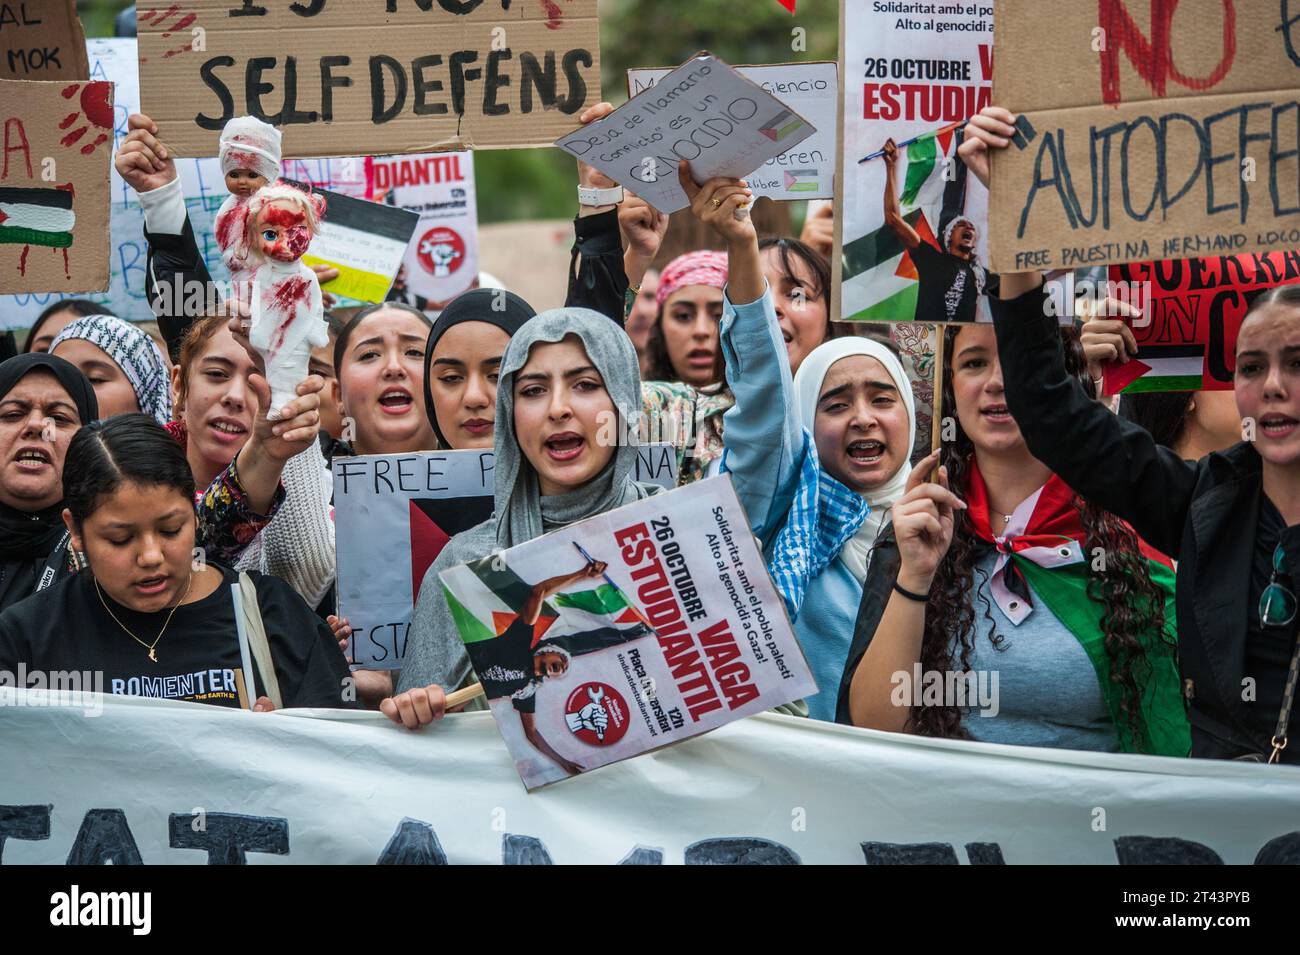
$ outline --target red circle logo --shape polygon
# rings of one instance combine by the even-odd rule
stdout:
[[[440,278],[450,276],[458,270],[464,260],[465,254],[465,245],[458,233],[451,229],[440,226],[429,230],[419,239],[417,249],[419,262],[426,272],[433,276]]]
[[[607,684],[598,682],[587,682],[576,688],[567,699],[565,706],[565,718],[567,726],[574,736],[588,745],[601,746],[613,745],[623,738],[629,726],[629,711],[624,698],[612,687]]]

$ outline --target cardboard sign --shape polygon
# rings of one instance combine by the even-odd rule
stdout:
[[[573,117],[600,99],[597,0],[565,0],[564,4],[479,0],[314,0],[308,3],[270,0],[191,0],[174,4],[155,0],[140,7],[138,22],[144,111],[158,122],[161,137],[181,156],[215,156],[221,127],[233,116],[251,114],[283,129],[285,157],[332,156],[355,153],[360,143],[370,155],[488,147],[544,146],[573,125]]]
[[[487,519],[493,510],[493,452],[467,450],[337,458],[333,465],[336,540],[338,559],[337,578],[338,614],[349,619],[354,631],[351,649],[355,662],[366,669],[400,669],[405,651],[411,616],[425,574],[450,537]]]
[[[154,318],[145,294],[147,249],[143,234],[143,213],[136,194],[112,169],[111,176],[109,283],[106,292],[92,294],[53,292],[0,296],[0,328],[28,328],[44,308],[64,297],[85,297],[107,306],[119,317],[137,322]],[[228,277],[213,235],[214,215],[228,194],[218,160],[179,158],[175,162],[198,247],[213,279],[223,283]],[[129,115],[140,111],[136,40],[132,38],[93,38],[87,41],[91,80],[112,82],[114,87],[113,149],[117,150],[126,134]],[[290,160],[283,163],[283,175],[311,186],[365,198],[364,160],[353,158]],[[179,289],[182,302],[189,291]],[[0,293],[10,289],[0,281]]]
[[[660,211],[670,213],[690,206],[678,181],[678,161],[688,160],[698,183],[717,176],[743,177],[812,136],[817,131],[808,121],[733,68],[704,51],[607,116],[557,139],[555,145],[600,170],[615,182],[626,186]]]
[[[832,62],[808,62],[735,67],[737,71],[808,119],[816,128],[816,132],[805,141],[768,160],[758,169],[746,177],[756,196],[766,196],[775,200],[801,200],[833,197],[838,116],[836,112],[837,66]],[[627,70],[628,96],[637,96],[672,72],[671,68]]]
[[[833,314],[846,320],[916,322],[992,321],[986,298],[993,290],[987,255],[987,192],[956,155],[961,123],[990,103],[993,20],[989,3],[945,6],[943,12],[924,17],[899,17],[871,0],[843,0],[841,7],[842,128],[840,153],[844,200],[836,205]],[[898,147],[892,182],[881,150],[891,138]],[[897,218],[885,219],[886,190],[891,195]]]
[[[1217,0],[1185,0],[1181,3],[1139,3],[1134,0],[1103,0],[1097,5],[1031,0],[997,0],[998,36],[993,101],[1022,116],[1014,146],[992,154],[992,267],[1004,272],[1285,249],[1300,246],[1300,23],[1285,4],[1235,4]]]
[[[672,491],[677,485],[678,477],[678,459],[676,446],[670,442],[655,442],[638,446],[633,478],[636,482],[655,484]]]
[[[460,635],[525,786],[530,789],[692,737],[732,721],[815,693],[815,684],[727,475],[619,508],[486,558],[443,571],[441,576]]]
[[[109,171],[111,160],[113,121],[113,85],[105,82],[49,82],[0,80],[0,135],[4,136],[0,158],[0,292],[99,292],[108,286]]]
[[[1228,257],[1163,261],[1110,266],[1109,279],[1114,284],[1113,298],[1124,292],[1132,305],[1141,309],[1143,316],[1130,322],[1140,352],[1123,364],[1108,363],[1105,370],[1105,394],[1179,391],[1232,390],[1235,365],[1236,339],[1242,321],[1253,300],[1269,288],[1300,282],[1300,250],[1260,253]]]
[[[77,14],[74,0],[4,0],[0,5],[0,79],[53,80],[86,80],[90,78],[85,35]]]
[[[418,216],[413,213],[326,190],[309,190],[325,198],[325,211],[319,234],[314,237],[302,261],[309,266],[326,265],[339,269],[340,277],[321,286],[322,290],[354,300],[375,303],[383,301],[396,276],[418,221]],[[304,184],[286,180],[304,189]]]
[[[423,310],[440,311],[449,300],[471,287],[480,272],[475,183],[472,151],[429,156],[413,155],[371,158],[365,165],[369,198],[419,215],[414,240],[406,247],[397,284],[407,302]]]

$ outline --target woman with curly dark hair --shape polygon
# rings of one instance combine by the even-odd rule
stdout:
[[[1040,746],[1186,756],[1191,745],[1177,676],[1172,572],[1166,560],[1139,540],[1126,522],[1084,501],[1031,454],[1008,408],[993,328],[967,325],[947,329],[942,385],[944,408],[952,411],[953,439],[914,468],[906,494],[894,505],[892,529],[877,542],[840,691],[837,719],[860,726],[932,736]],[[1077,333],[1063,330],[1069,368],[1084,388],[1092,388]],[[928,472],[939,462],[939,484],[927,483]]]

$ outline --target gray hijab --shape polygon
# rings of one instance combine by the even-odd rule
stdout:
[[[497,391],[494,478],[496,545],[504,549],[531,540],[549,531],[642,499],[663,489],[656,486],[638,484],[632,480],[637,452],[627,433],[635,434],[641,408],[640,372],[635,349],[626,334],[607,317],[587,308],[564,308],[544,312],[525,323],[512,338],[503,357]],[[540,494],[537,473],[521,452],[514,429],[513,377],[524,367],[535,344],[555,343],[570,335],[577,337],[599,373],[619,414],[617,451],[600,474],[580,488],[563,495],[545,497]]]
[[[546,311],[527,321],[512,337],[503,357],[497,389],[494,478],[494,514],[487,521],[452,538],[429,569],[420,588],[397,692],[434,683],[453,688],[467,684],[474,677],[438,577],[440,571],[534,539],[544,533],[661,492],[662,488],[632,480],[637,452],[627,434],[636,435],[641,407],[640,373],[636,352],[625,332],[607,317],[587,308],[565,308]],[[551,497],[541,496],[536,472],[521,452],[514,429],[513,383],[535,344],[559,342],[569,334],[577,337],[600,375],[620,417],[617,433],[621,439],[613,458],[595,478],[573,492]]]

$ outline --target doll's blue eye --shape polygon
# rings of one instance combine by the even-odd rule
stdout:
[[[278,237],[274,230],[264,230],[262,234],[263,239],[267,241],[275,241]]]

